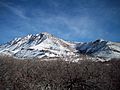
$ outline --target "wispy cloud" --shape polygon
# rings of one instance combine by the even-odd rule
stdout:
[[[25,14],[24,10],[21,10],[23,9],[19,7],[19,8],[15,6],[11,5],[11,3],[8,3],[0,2],[1,5],[9,9],[10,10],[16,15],[23,19],[28,19],[27,15],[26,17]]]
[[[34,32],[36,32],[37,29],[36,28],[32,23],[31,20],[32,19],[27,16],[26,15],[26,9],[22,7],[18,6],[17,7],[14,3],[8,2],[7,3],[3,2],[0,1],[0,5],[3,7],[7,8],[8,9],[14,14],[18,17],[16,18],[20,18],[21,19],[17,21],[14,23],[18,26],[21,26],[19,28],[15,27],[14,28],[13,30],[10,29],[12,27],[9,27],[9,28],[11,31],[12,34],[15,35],[20,34],[17,36],[20,36],[21,34],[21,36],[30,32],[28,32],[29,29]],[[26,31],[25,28],[28,28]]]
[[[95,30],[98,26],[97,27],[96,22],[88,17],[80,17],[78,18],[77,16],[76,20],[74,17],[74,19],[67,17],[57,16],[55,17],[54,15],[53,17],[45,18],[42,17],[43,20],[40,21],[42,22],[49,27],[49,23],[51,27],[53,25],[57,32],[58,33],[62,35],[64,35],[62,36],[68,39],[71,37],[74,38],[72,37],[76,38],[74,37],[79,37],[86,38],[84,37],[89,38],[93,38],[97,35],[95,34],[94,34],[96,30]],[[61,27],[63,27],[63,31],[61,28]],[[57,26],[58,24],[59,26]],[[60,26],[60,28],[58,27]]]

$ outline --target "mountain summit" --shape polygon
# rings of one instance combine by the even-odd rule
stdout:
[[[73,43],[65,41],[50,34],[46,32],[44,32],[39,34],[33,35],[28,35],[24,37],[18,38],[15,39],[7,43],[0,46],[0,55],[5,55],[12,56],[18,58],[34,58],[51,57],[59,57],[74,56],[78,55],[83,54],[98,58],[110,59],[113,58],[120,58],[120,43],[117,43],[103,40],[99,39],[95,41],[86,43]]]
[[[73,51],[73,47],[72,49],[73,44],[65,41],[61,39],[57,38],[54,36],[46,32],[44,32],[39,34],[33,35],[32,34],[21,38],[18,38],[9,42],[5,44],[0,46],[0,53],[3,55],[8,55],[13,56],[19,58],[34,58],[49,57],[57,57],[69,55],[73,55],[74,54]]]

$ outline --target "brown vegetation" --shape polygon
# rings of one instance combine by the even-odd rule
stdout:
[[[115,59],[108,62],[98,62],[86,61],[84,60],[78,63],[68,62],[62,61],[64,60],[50,61],[30,60],[19,60],[8,57],[0,57],[0,90],[119,90],[120,86],[120,60],[115,60]]]

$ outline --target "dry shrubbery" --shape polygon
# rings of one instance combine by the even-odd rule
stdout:
[[[0,57],[0,90],[119,90],[120,86],[120,60],[110,60],[112,61],[101,63],[103,62],[98,62],[86,61],[84,60],[78,63],[68,62],[62,61],[64,60],[50,61],[30,60],[18,60],[8,57]]]

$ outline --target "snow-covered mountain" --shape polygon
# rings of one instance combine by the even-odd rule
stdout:
[[[49,57],[57,57],[69,55],[74,55],[74,50],[73,48],[74,44],[67,42],[61,39],[57,38],[50,34],[46,32],[45,32],[43,33],[42,33],[34,35],[29,35],[25,37],[19,38],[16,39],[5,44],[0,46],[0,51],[1,55],[6,55],[13,56],[19,58],[34,58]]]
[[[81,53],[86,54],[91,56],[96,57],[107,59],[116,58],[120,58],[120,43],[118,43],[107,41],[100,39],[97,40],[93,42],[83,43],[84,44],[78,43],[76,46],[76,48],[80,54]]]
[[[82,54],[88,55],[94,57],[107,59],[116,58],[120,58],[120,43],[118,43],[102,40],[97,40],[93,42],[85,43],[73,43],[66,41],[65,41],[50,34],[46,32],[38,34],[34,35],[31,35],[33,34],[21,38],[17,38],[5,44],[1,45],[0,46],[0,55],[7,55],[12,56],[16,58],[34,58],[51,57],[69,57],[74,56],[74,57],[79,55]]]

